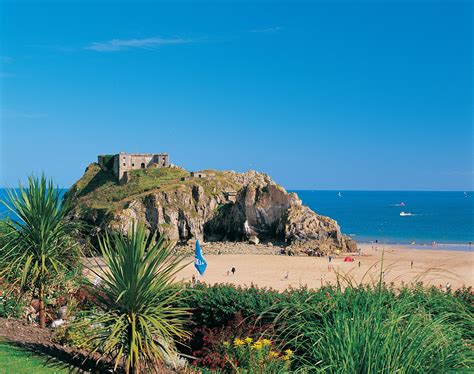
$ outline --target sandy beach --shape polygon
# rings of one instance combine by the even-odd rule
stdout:
[[[229,254],[217,255],[204,253],[208,265],[205,275],[199,279],[209,284],[220,283],[230,283],[243,286],[256,285],[260,287],[271,287],[279,290],[306,285],[312,288],[317,288],[326,283],[335,284],[338,273],[355,282],[370,283],[380,275],[382,255],[383,253],[383,276],[386,283],[392,282],[396,285],[420,281],[427,285],[432,285],[445,287],[448,282],[455,288],[474,285],[474,253],[465,251],[449,251],[426,249],[413,249],[409,246],[401,245],[383,245],[359,244],[362,250],[361,255],[351,255],[355,262],[344,262],[345,254],[334,258],[329,262],[328,258],[285,256],[273,254]],[[178,280],[189,281],[196,272],[192,263],[178,274]],[[227,273],[233,266],[236,270],[235,275]]]

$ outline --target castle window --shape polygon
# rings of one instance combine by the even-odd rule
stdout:
[[[126,166],[126,163],[123,163],[123,166]]]
[[[141,163],[141,168],[144,169],[145,167],[145,163]]]
[[[134,165],[136,164],[132,163],[132,167],[136,166]]]

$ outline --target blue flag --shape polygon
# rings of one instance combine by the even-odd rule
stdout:
[[[195,267],[201,276],[203,275],[206,269],[207,265],[207,264],[202,254],[202,251],[198,240],[196,240],[195,254],[195,258],[194,263]]]

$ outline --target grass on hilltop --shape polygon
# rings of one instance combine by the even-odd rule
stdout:
[[[214,171],[207,171],[213,173],[212,177],[205,178],[201,179],[197,178],[182,179],[190,176],[187,171],[177,168],[151,168],[139,170],[134,170],[130,172],[130,178],[127,183],[120,185],[112,172],[104,171],[100,168],[98,164],[92,163],[86,170],[84,174],[74,185],[71,189],[68,194],[78,198],[79,204],[92,209],[104,209],[109,210],[123,207],[127,203],[132,200],[139,198],[153,191],[172,191],[180,189],[188,189],[195,185],[199,185],[203,187],[204,193],[209,195],[227,190],[234,190],[238,187],[235,182],[226,176],[224,172]]]

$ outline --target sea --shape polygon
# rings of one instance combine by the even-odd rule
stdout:
[[[474,195],[473,191],[447,192],[392,191],[342,191],[301,190],[295,191],[303,203],[319,214],[328,216],[336,220],[341,227],[342,232],[351,236],[358,242],[372,242],[376,240],[380,243],[403,244],[416,244],[416,246],[442,249],[471,250],[470,242],[474,243]]]
[[[469,243],[474,241],[474,195],[473,191],[447,192],[390,191],[347,191],[297,190],[292,192],[296,192],[304,204],[319,214],[328,216],[336,220],[341,227],[342,232],[352,237],[358,242],[364,243],[373,242],[396,244],[413,244],[421,248],[430,248],[464,250],[473,250]],[[4,206],[0,203],[0,217],[4,217],[7,212]],[[6,199],[6,189],[0,189],[0,199]]]

